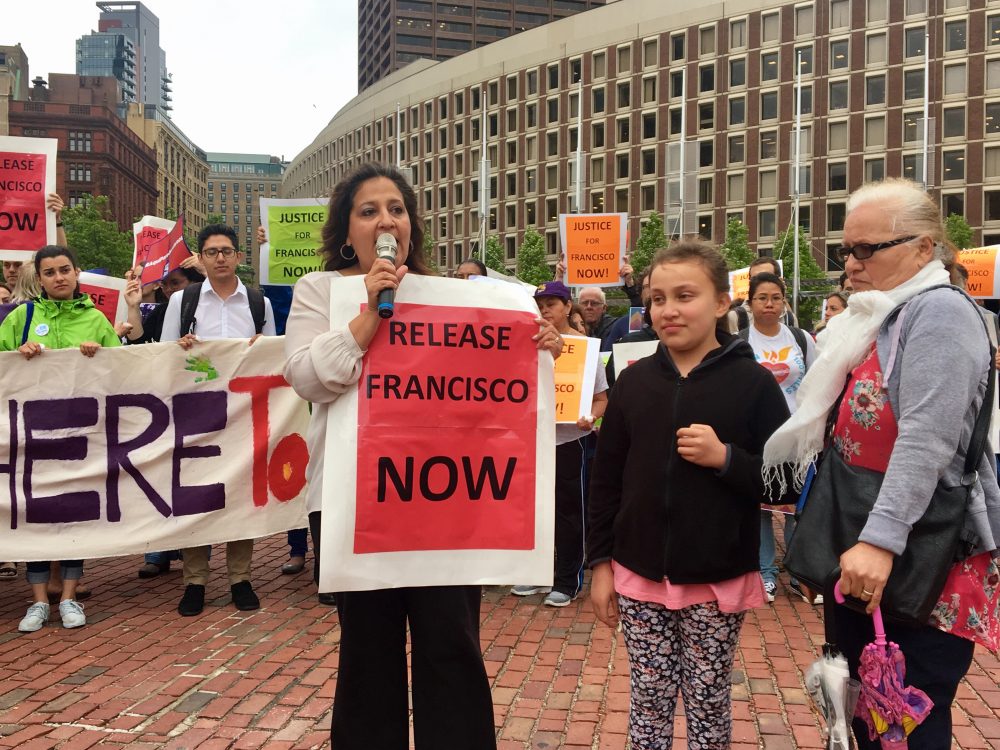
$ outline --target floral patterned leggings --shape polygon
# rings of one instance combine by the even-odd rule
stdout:
[[[680,610],[670,610],[659,604],[635,600],[619,595],[619,608],[630,664],[631,692],[630,735],[633,750],[669,750],[673,744],[673,725],[679,687],[683,696],[687,723],[687,746],[691,750],[729,749],[732,731],[731,669],[745,613],[722,613],[715,602],[690,606]]]

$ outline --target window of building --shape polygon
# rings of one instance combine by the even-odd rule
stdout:
[[[623,46],[616,49],[616,60],[617,64],[616,71],[617,75],[630,71],[631,67],[631,46]]]
[[[730,203],[742,203],[745,199],[745,177],[742,173],[727,176],[727,201]]]
[[[656,153],[655,149],[643,149],[640,154],[641,164],[641,171],[642,175],[651,175],[656,173]]]
[[[778,80],[779,76],[779,57],[778,52],[761,53],[761,81],[771,81]]]
[[[710,92],[715,89],[715,65],[713,64],[704,65],[699,67],[699,90],[701,93]]]
[[[657,53],[658,47],[656,39],[644,40],[642,47],[643,55],[643,67],[655,67],[658,63],[658,55]]]
[[[703,140],[698,142],[699,168],[714,167],[714,140]]]
[[[547,90],[551,91],[559,88],[559,64],[558,63],[547,66]]]
[[[774,43],[779,41],[780,37],[780,16],[778,12],[762,14],[761,23],[761,39],[762,43]]]
[[[628,117],[619,119],[616,121],[617,133],[617,144],[625,144],[630,142],[630,122]]]
[[[648,77],[643,79],[642,84],[642,100],[643,104],[651,104],[656,103],[656,83],[657,79],[654,77]]]
[[[711,205],[713,202],[713,179],[710,177],[707,177],[698,179],[698,205]]]
[[[773,237],[776,233],[776,211],[773,209],[763,209],[758,212],[759,230],[758,234],[762,237]]]
[[[729,45],[730,49],[739,49],[747,46],[747,23],[745,19],[738,19],[730,22],[730,26]]]
[[[772,130],[760,131],[760,160],[777,158],[777,131]]]
[[[838,81],[831,81],[829,84],[829,110],[834,110],[847,109],[849,104],[849,88],[847,79]]]
[[[605,128],[604,123],[594,123],[592,126],[592,148],[603,148],[605,145]]]
[[[943,180],[947,181],[952,180],[960,180],[965,178],[965,154],[964,149],[942,151]]]
[[[592,88],[592,113],[600,113],[605,111],[605,88],[602,86]]]
[[[828,232],[842,232],[846,215],[846,205],[842,203],[835,203],[831,204],[827,203],[827,226]]]
[[[800,102],[801,110],[801,114],[807,115],[812,113],[812,85],[802,85]]]
[[[847,191],[847,166],[846,162],[835,162],[828,164],[828,190],[832,192],[835,191]]]
[[[922,181],[922,154],[903,154],[903,177],[918,182]]]
[[[814,32],[814,11],[812,6],[795,7],[795,36],[799,38],[807,36],[811,36]]]
[[[865,148],[881,147],[885,147],[885,117],[883,116],[865,118]]]
[[[641,119],[642,125],[642,136],[643,140],[656,138],[657,133],[656,116],[655,112],[642,113]],[[710,110],[709,114],[709,118],[714,124],[714,118]],[[701,113],[702,109],[705,105],[699,105],[699,112]],[[712,104],[707,105],[710,109],[714,109]]]
[[[615,190],[615,211],[621,213],[629,213],[629,193],[628,188],[619,188]]]
[[[629,179],[630,175],[630,162],[628,153],[622,153],[615,156],[615,166],[617,179]]]
[[[682,120],[682,110],[679,108],[671,108],[669,111],[669,124],[670,134],[672,135],[681,134],[683,125]]]
[[[906,0],[905,7],[905,16],[922,15],[926,14],[926,6],[927,0]]]
[[[759,174],[759,199],[762,201],[774,200],[777,196],[777,170],[761,170]]]
[[[1000,178],[1000,147],[988,147],[984,149],[984,176],[989,179],[993,179]]]
[[[923,136],[923,130],[922,125],[923,121],[922,112],[918,110],[903,112],[903,143],[912,143],[921,141]]]
[[[741,125],[746,123],[746,102],[744,97],[730,97],[729,102],[729,125]]]
[[[741,57],[729,61],[729,84],[730,88],[742,87],[746,85],[746,59]]]
[[[887,37],[885,33],[870,34],[866,38],[866,59],[868,65],[884,65],[887,59]]]
[[[685,37],[683,33],[675,34],[670,37],[671,53],[671,61],[677,61],[685,59]]]
[[[673,98],[680,98],[684,96],[684,76],[682,71],[675,71],[670,73],[670,96]]]
[[[841,29],[850,27],[850,0],[831,0],[830,5],[830,29]]]
[[[917,57],[923,58],[925,51],[926,30],[923,25],[916,27],[909,27],[904,30],[904,56],[908,58]]]
[[[1000,89],[1000,59],[986,60],[986,90],[993,91]]]
[[[645,212],[654,210],[657,208],[656,201],[656,189],[655,185],[643,185],[640,189],[641,210]]]
[[[778,116],[778,92],[774,91],[761,93],[760,98],[761,103],[760,112],[760,119],[765,120],[776,119]]]
[[[988,103],[985,107],[985,112],[984,129],[987,134],[993,134],[1000,133],[1000,103]]]
[[[627,82],[621,82],[617,84],[617,106],[619,109],[628,108],[630,105],[630,83],[626,81]]]
[[[745,161],[745,135],[736,135],[728,137],[728,160],[729,164],[739,164]]]
[[[885,104],[885,90],[886,80],[885,75],[875,75],[866,77],[865,81],[866,89],[866,106],[872,106]]]
[[[922,68],[904,71],[904,100],[918,99],[922,99],[924,94],[924,70]]]
[[[944,66],[944,91],[945,95],[964,95],[966,92],[966,64],[962,63]]]
[[[984,191],[984,220],[989,221],[1000,221],[1000,191]]]
[[[954,214],[960,216],[964,216],[964,193],[950,193],[942,195],[942,214],[946,217]]]
[[[866,159],[864,163],[865,177],[865,182],[873,182],[882,181],[885,177],[885,162],[884,158],[876,158],[872,159]]]
[[[849,69],[849,40],[835,40],[830,42],[830,65],[831,69]]]
[[[699,30],[699,53],[701,56],[714,54],[716,50],[715,37],[715,27],[714,26],[704,27]]]
[[[548,100],[547,101],[547,124],[551,125],[559,123],[559,102],[558,98],[553,98]]]
[[[887,4],[886,0],[867,0],[867,19],[869,24],[876,23],[881,23],[887,21]]]
[[[966,50],[967,46],[967,22],[963,20],[945,22],[945,52],[957,52]]]
[[[943,136],[946,138],[960,138],[965,136],[965,107],[952,107],[943,109]]]
[[[602,78],[606,76],[606,53],[602,52],[594,52],[592,56],[592,73],[594,78]]]

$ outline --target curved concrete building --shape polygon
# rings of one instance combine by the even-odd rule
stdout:
[[[582,137],[584,211],[627,211],[633,242],[651,211],[666,214],[668,229],[698,232],[721,243],[728,217],[740,217],[748,227],[752,245],[765,254],[791,221],[797,60],[801,61],[801,222],[810,233],[814,255],[831,272],[840,268],[827,251],[839,243],[847,195],[865,181],[899,175],[923,180],[925,77],[928,85],[927,183],[945,212],[965,215],[977,242],[1000,243],[1000,0],[815,0],[811,2],[619,0],[440,62],[418,61],[376,83],[344,107],[287,169],[282,192],[289,197],[325,194],[349,169],[369,159],[398,163],[410,170],[441,269],[453,269],[475,244],[479,233],[481,130],[485,122],[490,187],[488,233],[500,237],[510,263],[527,228],[544,235],[552,263],[558,258],[558,214],[575,210],[577,137]]]

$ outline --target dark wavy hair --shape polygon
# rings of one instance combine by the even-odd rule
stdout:
[[[211,224],[204,227],[199,233],[197,239],[197,243],[198,251],[201,252],[207,239],[212,236],[219,235],[227,237],[232,243],[235,250],[240,253],[239,239],[236,232],[233,227],[223,224]]]
[[[400,192],[410,223],[410,246],[406,259],[406,264],[410,272],[422,275],[429,273],[423,249],[424,233],[423,221],[419,214],[416,194],[399,169],[390,165],[373,162],[368,162],[361,165],[344,177],[334,188],[330,197],[328,216],[322,231],[322,245],[319,252],[324,259],[324,271],[339,271],[359,264],[356,255],[348,260],[341,253],[341,248],[346,244],[352,209],[357,192],[362,184],[372,179],[383,178],[391,180]]]
[[[72,264],[74,269],[81,270],[75,253],[67,247],[56,245],[47,245],[36,252],[33,259],[34,270],[40,287],[41,277],[41,273],[40,269],[42,260],[50,258],[66,257]],[[80,294],[79,282],[74,291],[74,298]],[[48,296],[42,287],[40,296],[44,298]]]

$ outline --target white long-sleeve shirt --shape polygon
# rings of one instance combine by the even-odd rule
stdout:
[[[329,317],[331,280],[342,275],[338,272],[312,272],[296,282],[290,313],[286,325],[285,344],[286,362],[284,376],[299,396],[313,404],[307,437],[310,458],[307,470],[307,511],[320,511],[322,505],[322,483],[328,410],[331,403],[354,386],[360,376],[364,351],[358,345],[347,325],[331,331]]]
[[[202,284],[195,318],[196,326],[193,332],[199,339],[210,340],[232,338],[251,338],[257,333],[250,309],[247,290],[242,281],[237,280],[237,290],[224,301],[213,289],[210,280],[206,279]],[[174,341],[180,338],[181,311],[183,290],[171,295],[165,312],[160,342]],[[277,335],[270,301],[265,297],[265,321],[261,334],[270,336]]]

